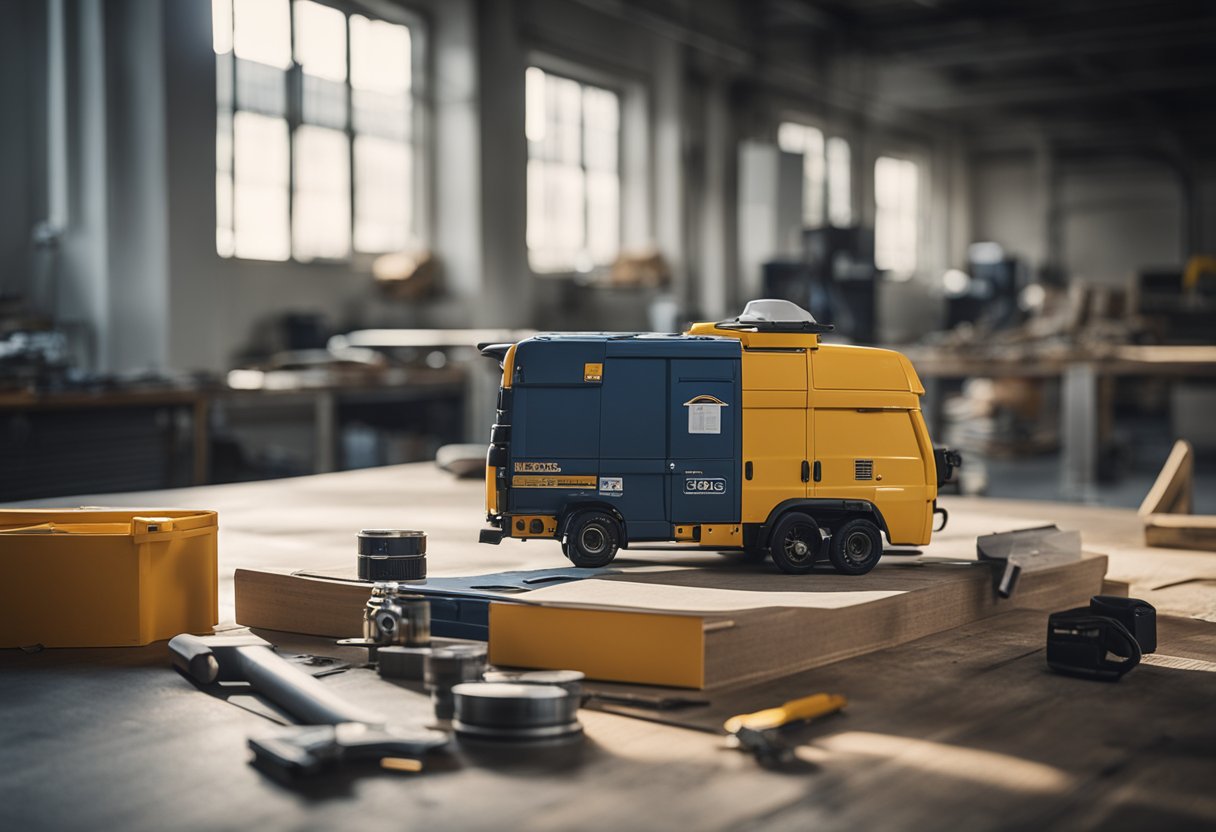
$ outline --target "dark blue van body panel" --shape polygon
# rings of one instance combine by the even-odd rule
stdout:
[[[696,336],[574,334],[538,336],[518,344],[512,383],[508,513],[561,515],[570,504],[597,503],[610,506],[624,518],[628,540],[670,540],[674,525],[738,521],[740,510],[741,406],[741,345],[737,339]],[[702,406],[695,419],[690,417],[691,403]],[[594,380],[594,366],[600,365],[599,380]]]

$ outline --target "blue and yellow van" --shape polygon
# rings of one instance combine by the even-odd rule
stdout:
[[[924,389],[908,359],[896,351],[819,343],[819,334],[831,329],[789,301],[754,301],[733,321],[696,324],[683,334],[544,333],[513,344],[481,344],[481,352],[498,360],[504,370],[486,467],[487,528],[481,542],[499,543],[503,537],[556,539],[575,566],[598,567],[610,563],[620,548],[657,541],[678,541],[713,550],[736,550],[757,561],[769,556],[784,572],[805,573],[824,557],[840,572],[863,575],[879,561],[885,536],[891,544],[927,544],[933,529],[937,490],[959,458],[952,452],[934,450],[919,407]]]

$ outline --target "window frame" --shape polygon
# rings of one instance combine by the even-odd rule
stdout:
[[[237,112],[247,112],[284,120],[287,125],[287,206],[288,256],[282,260],[242,257],[235,253],[223,254],[213,245],[216,256],[225,260],[299,266],[349,266],[360,272],[370,272],[373,262],[387,252],[363,252],[355,248],[356,175],[355,170],[355,136],[376,134],[354,129],[354,92],[351,81],[351,17],[355,15],[404,26],[409,30],[411,83],[406,94],[409,105],[409,123],[405,142],[410,150],[411,191],[410,196],[411,220],[406,247],[424,247],[431,237],[432,223],[431,142],[429,58],[429,39],[424,17],[407,8],[390,4],[360,2],[356,0],[310,0],[341,12],[345,18],[346,115],[344,128],[337,128],[306,121],[303,117],[303,69],[296,59],[296,13],[294,0],[287,0],[291,66],[283,70],[286,103],[282,116],[238,105],[238,84],[237,59],[231,33],[227,53],[213,53],[217,64],[222,57],[229,62],[229,170],[231,178],[229,217],[234,224],[235,192],[235,124]],[[348,178],[347,182],[349,247],[346,256],[297,258],[294,242],[296,130],[303,125],[312,125],[341,132],[347,140]],[[217,78],[214,114],[216,118],[213,136],[218,137],[220,105]],[[218,203],[212,219],[218,220]]]
[[[631,183],[627,182],[629,127],[627,120],[632,98],[642,95],[639,87],[621,76],[551,54],[532,51],[526,55],[521,81],[525,80],[528,68],[536,68],[548,75],[610,92],[616,96],[618,113],[616,152],[617,200],[617,256],[625,249],[627,236],[625,207]],[[611,264],[594,264],[587,273],[571,268],[567,269],[537,270],[533,265],[530,247],[526,239],[526,219],[529,209],[527,202],[527,166],[533,159],[525,133],[525,260],[528,271],[535,277],[547,280],[565,280],[583,279],[610,268]],[[584,143],[585,125],[580,114],[580,167],[586,183],[588,172]],[[583,208],[584,234],[588,231],[589,200],[584,188]],[[524,118],[526,119],[527,106],[525,81],[524,104]]]
[[[790,112],[782,114],[777,123],[777,133],[786,123],[802,129],[810,129],[818,132],[821,138],[821,152],[819,156],[822,175],[818,190],[822,216],[817,227],[806,223],[808,208],[805,197],[809,190],[805,152],[799,154],[804,156],[803,169],[803,212],[801,220],[804,228],[825,227],[847,228],[857,224],[859,215],[857,193],[857,158],[854,139],[847,131],[833,130],[822,120],[802,114]],[[850,221],[844,225],[835,225],[832,215],[832,201],[831,167],[829,161],[829,147],[833,141],[842,141],[848,150],[849,162],[848,166],[849,180],[847,189]],[[799,153],[781,148],[778,139],[778,146],[782,152]]]
[[[880,208],[878,196],[878,165],[881,160],[886,159],[911,165],[916,175],[916,191],[909,214],[913,222],[913,255],[911,268],[905,271],[892,269],[881,269],[892,281],[905,282],[914,279],[923,267],[926,251],[926,225],[922,220],[927,205],[928,165],[922,155],[910,149],[892,147],[884,149],[874,155],[870,170],[872,195],[874,208],[875,256],[877,267],[877,236]]]

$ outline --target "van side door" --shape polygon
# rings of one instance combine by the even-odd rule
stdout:
[[[741,521],[745,523],[764,523],[775,506],[786,500],[806,498],[809,485],[803,463],[808,460],[808,437],[813,435],[810,428],[807,392],[807,353],[803,350],[777,350],[747,349],[743,355],[743,390],[744,418],[742,442],[744,473]]]
[[[739,363],[738,359],[712,358],[708,359],[672,359],[670,364],[668,472],[671,513],[672,524],[731,523],[739,521],[740,494],[739,490],[741,402],[739,382]]]

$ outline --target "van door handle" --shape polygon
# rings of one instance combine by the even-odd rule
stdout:
[[[814,471],[813,478],[815,482],[820,482],[822,477],[822,472],[821,463],[818,459],[814,463]]]
[[[753,464],[750,460],[745,463],[745,479],[749,481],[753,479]]]
[[[810,465],[808,461],[804,459],[801,464],[801,477],[803,482],[809,482],[810,478]]]

